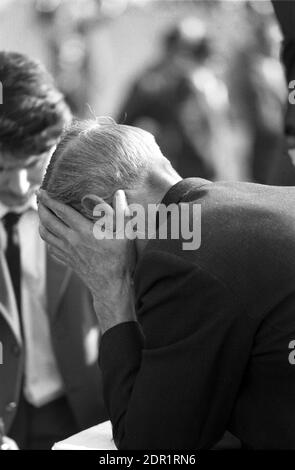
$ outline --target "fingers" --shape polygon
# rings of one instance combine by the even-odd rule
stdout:
[[[127,199],[124,191],[122,190],[118,190],[114,195],[113,201],[113,205],[115,209],[116,227],[115,226],[116,234],[116,239],[124,239],[125,237],[125,217],[129,217],[130,215],[130,211],[128,205]]]
[[[92,223],[77,211],[71,207],[65,204],[59,202],[49,197],[46,191],[42,190],[38,190],[37,195],[38,201],[40,202],[54,213],[58,218],[62,220],[64,224],[76,231],[84,231],[88,230],[90,232],[92,228]]]
[[[40,224],[39,228],[39,232],[40,236],[44,241],[46,243],[51,247],[56,248],[61,251],[65,253],[67,252],[67,246],[63,240],[57,237],[54,233],[50,232],[47,228]]]
[[[70,264],[68,259],[64,257],[64,253],[57,249],[50,247],[48,249],[50,255],[54,258],[57,263],[69,266]]]
[[[69,238],[70,229],[53,213],[42,203],[39,203],[38,208],[39,217],[42,225],[47,231],[52,233],[57,237],[66,240]]]

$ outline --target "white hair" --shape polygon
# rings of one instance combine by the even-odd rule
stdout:
[[[135,127],[117,124],[112,118],[101,117],[94,120],[82,121],[76,121],[66,130],[50,161],[42,186],[55,199],[79,208],[83,197],[88,194],[94,194],[110,202],[115,192],[119,189],[132,189],[141,185],[148,176],[155,156],[164,158],[153,136],[147,132]]]

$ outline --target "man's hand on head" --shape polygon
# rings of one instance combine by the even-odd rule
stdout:
[[[94,223],[72,208],[50,198],[46,192],[41,189],[38,193],[40,225],[40,236],[47,243],[50,254],[58,260],[72,268],[84,282],[93,294],[94,304],[102,334],[108,329],[120,323],[135,320],[133,290],[131,275],[134,268],[135,250],[133,242],[125,238],[116,239],[116,232],[111,239],[97,239],[94,234]],[[122,212],[123,216],[128,214],[128,207],[124,191],[117,191],[114,197],[116,201],[116,210]],[[113,208],[108,204],[108,215],[113,218]]]

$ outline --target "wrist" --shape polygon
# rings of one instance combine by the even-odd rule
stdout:
[[[136,317],[133,292],[131,285],[129,287],[123,284],[119,286],[117,283],[113,285],[108,297],[99,295],[99,292],[93,295],[93,299],[94,309],[98,319],[101,336],[109,329],[119,324],[131,321],[136,321]]]

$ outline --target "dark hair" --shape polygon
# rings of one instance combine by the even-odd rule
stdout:
[[[204,22],[194,17],[190,17],[184,19],[168,30],[164,38],[165,45],[168,51],[179,49],[188,53],[197,61],[202,61],[210,57],[213,51],[212,48],[212,41]]]
[[[3,90],[3,102],[0,106],[0,151],[12,153],[17,158],[25,158],[31,155],[38,155],[47,151],[56,144],[65,125],[70,122],[71,114],[62,94],[56,89],[52,78],[40,63],[22,54],[13,52],[0,52],[0,79]]]

